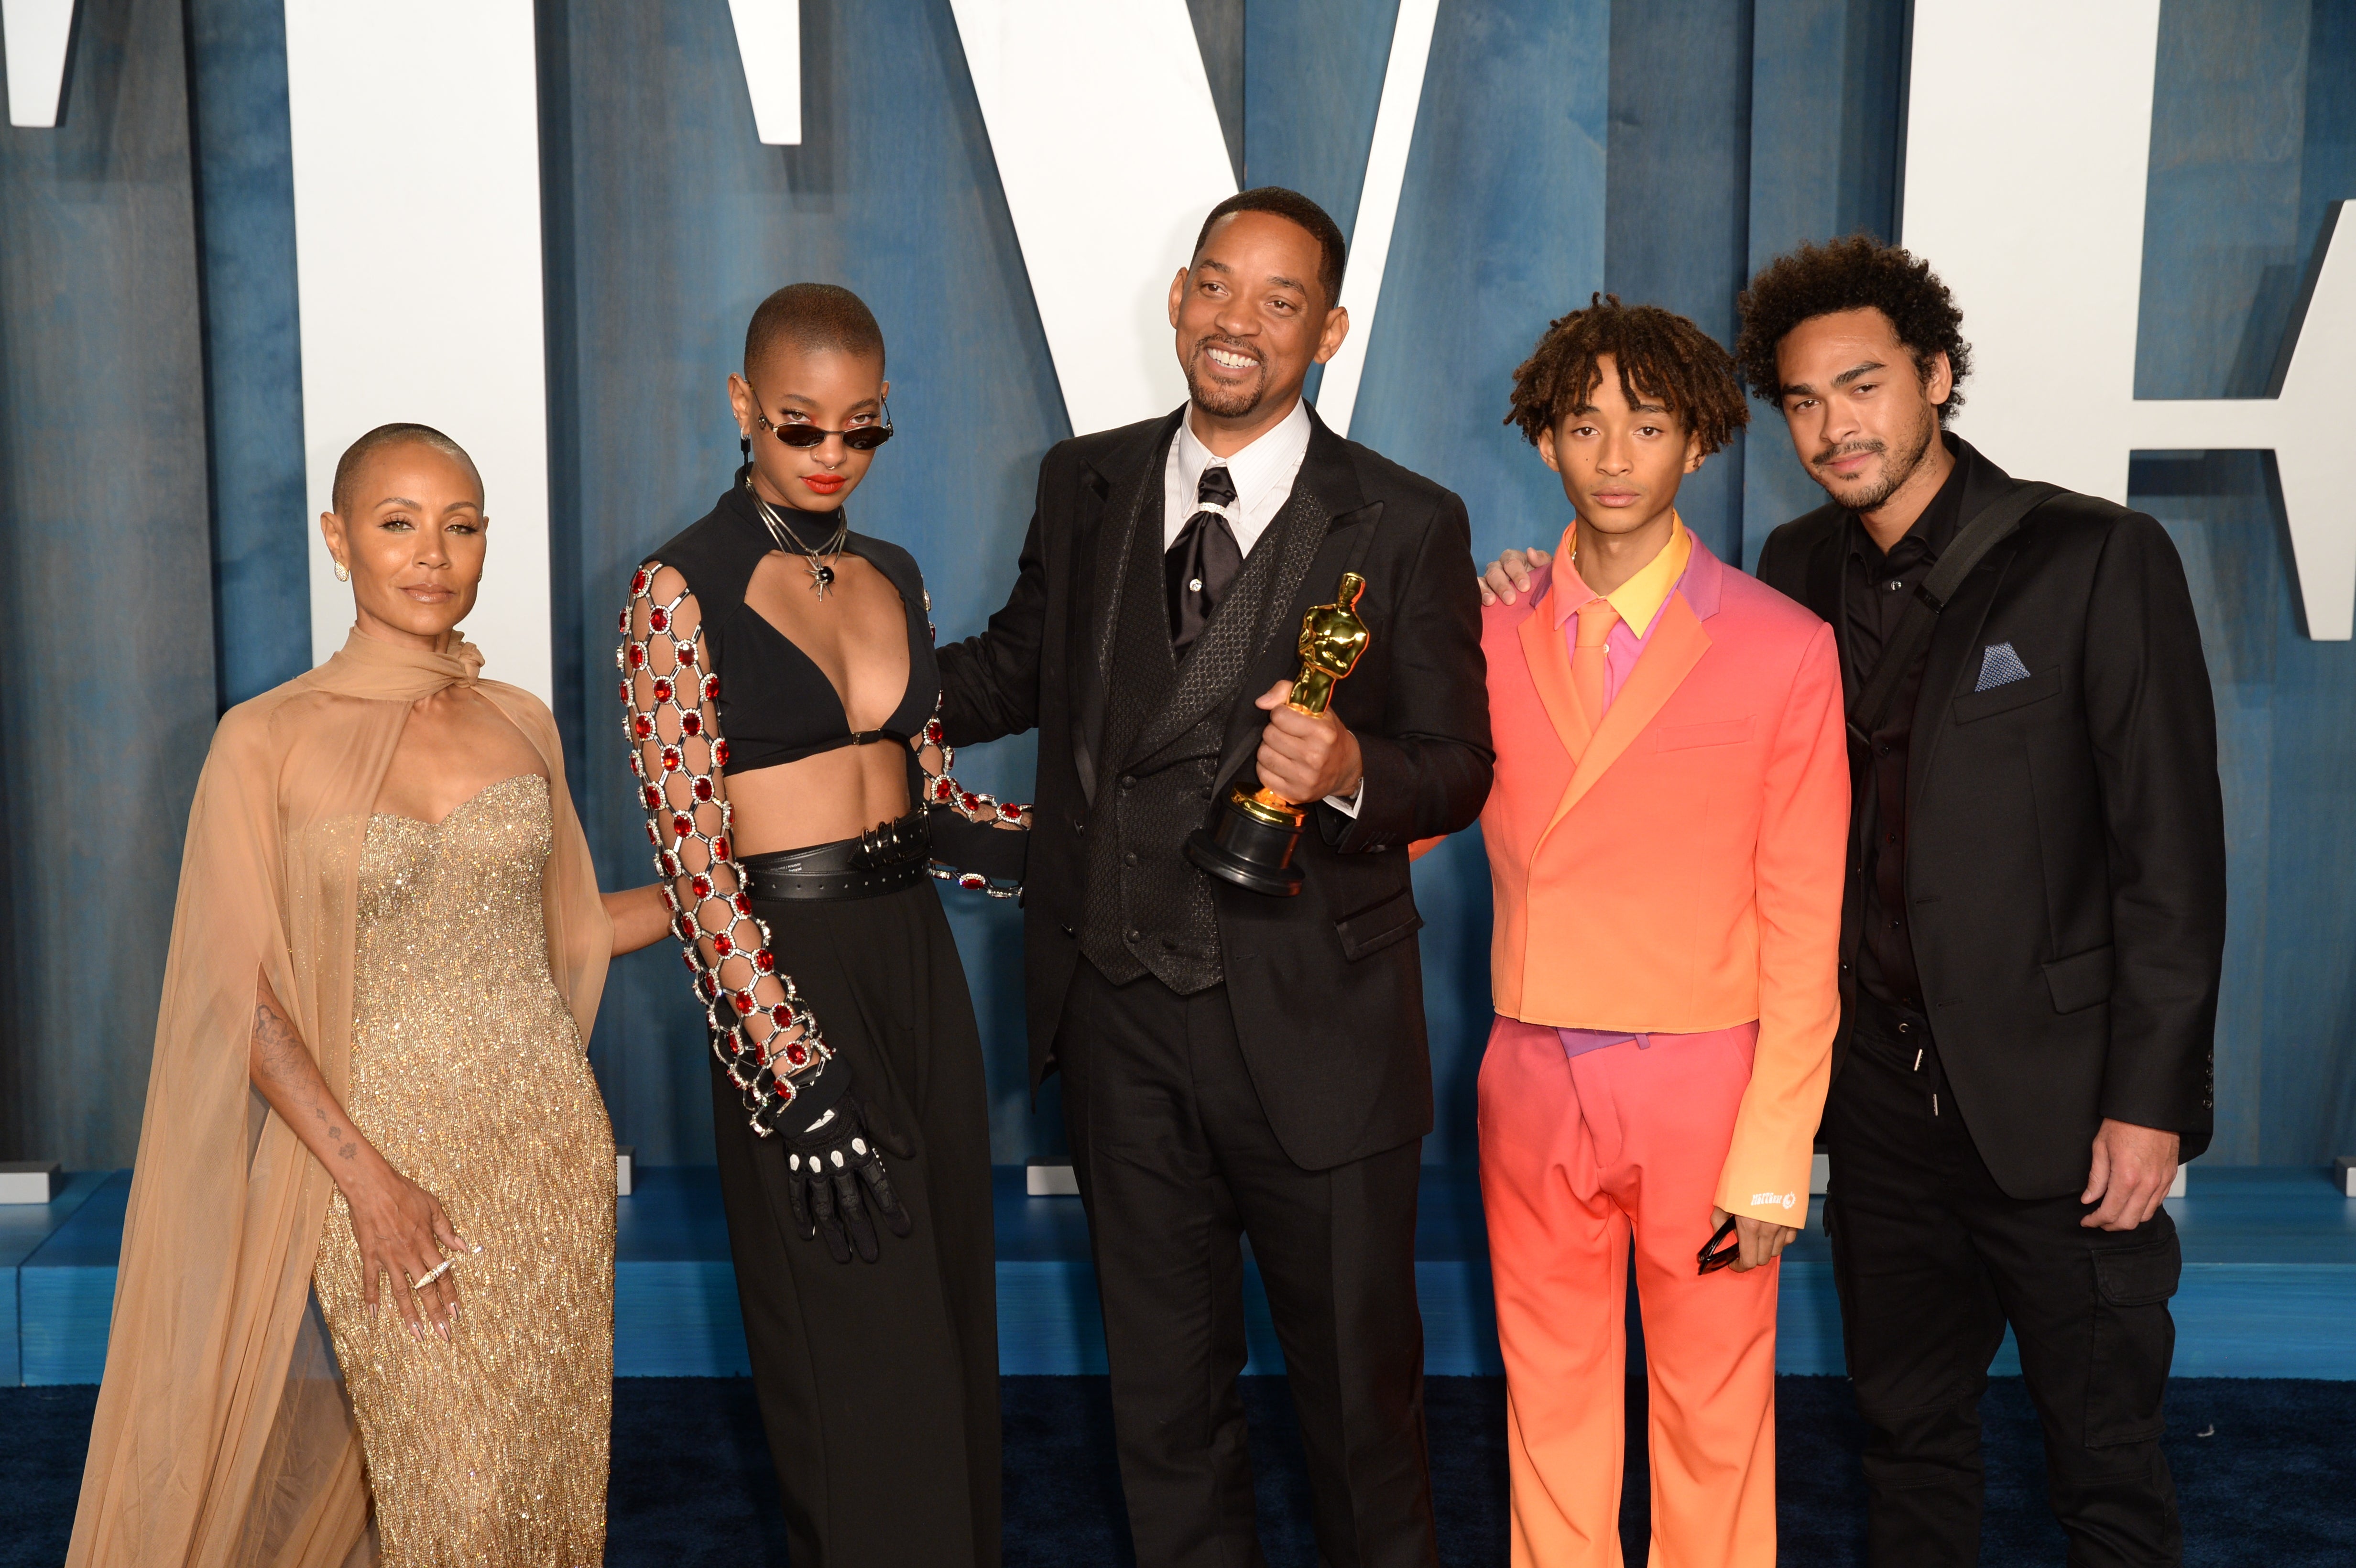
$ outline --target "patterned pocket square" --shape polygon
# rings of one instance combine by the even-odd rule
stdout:
[[[1983,661],[1974,691],[1983,692],[2029,678],[2030,673],[2009,642],[1987,645],[1984,650]]]

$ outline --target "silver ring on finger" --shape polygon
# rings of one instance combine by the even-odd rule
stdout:
[[[413,1281],[412,1289],[421,1290],[433,1283],[452,1268],[457,1260],[454,1258],[446,1259],[422,1277]]]

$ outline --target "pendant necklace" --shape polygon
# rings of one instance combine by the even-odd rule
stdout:
[[[779,550],[795,552],[806,558],[813,593],[822,602],[838,574],[827,559],[840,555],[848,539],[848,516],[842,508],[837,509],[838,526],[831,537],[816,549],[805,544],[774,507],[756,496],[759,512]]]

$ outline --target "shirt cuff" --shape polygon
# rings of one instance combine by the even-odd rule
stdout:
[[[1345,816],[1355,819],[1358,816],[1363,800],[1365,781],[1363,776],[1359,783],[1349,795],[1330,795],[1324,798],[1324,804],[1330,805]]]

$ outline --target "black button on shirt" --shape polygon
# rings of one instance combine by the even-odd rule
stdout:
[[[1863,844],[1863,945],[1858,959],[1858,980],[1868,992],[1881,1001],[1917,1012],[1925,1010],[1907,922],[1905,866],[1908,764],[1916,709],[1927,646],[1901,685],[1883,725],[1870,738],[1870,752],[1853,806],[1859,822],[1873,827]],[[1914,594],[1959,529],[1969,455],[1960,453],[1945,483],[1906,534],[1886,553],[1879,549],[1854,513],[1848,519],[1849,551],[1843,581],[1844,659],[1849,691],[1856,692],[1869,680]]]

